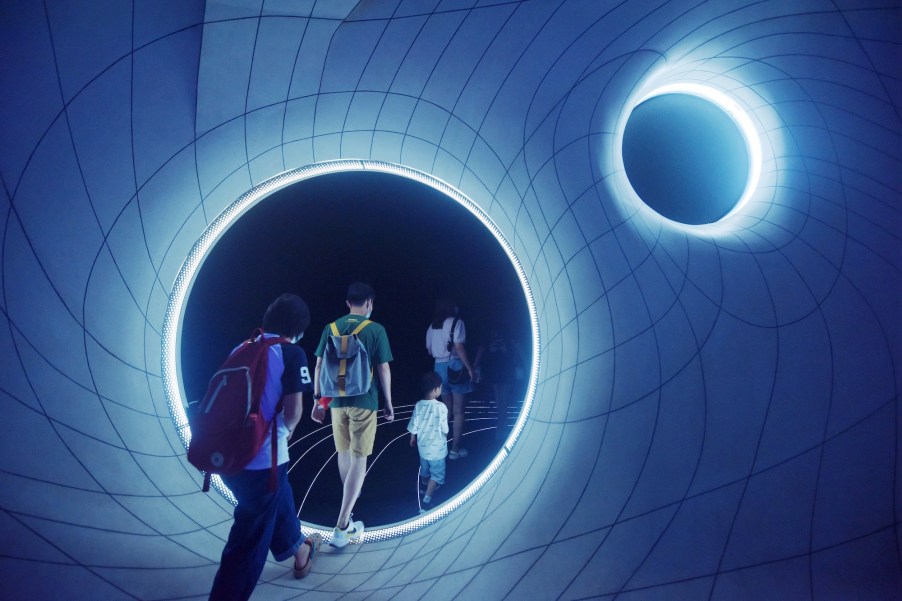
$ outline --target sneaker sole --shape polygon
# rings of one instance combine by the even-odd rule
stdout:
[[[336,541],[335,541],[334,537],[330,540],[329,545],[336,548],[343,548],[352,542],[358,541],[363,534],[364,530],[363,531],[362,527],[360,531],[348,536],[343,537],[340,544]]]

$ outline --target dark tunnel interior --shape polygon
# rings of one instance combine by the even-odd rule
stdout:
[[[328,323],[348,311],[343,300],[348,283],[360,280],[371,284],[377,290],[373,318],[386,327],[394,358],[392,365],[393,402],[398,416],[393,424],[381,423],[370,469],[374,471],[360,504],[374,525],[394,523],[417,515],[416,452],[409,447],[405,433],[412,406],[419,399],[418,375],[432,369],[432,359],[425,351],[425,334],[437,295],[448,294],[456,298],[467,327],[467,347],[472,360],[492,329],[502,326],[522,351],[517,385],[508,412],[520,406],[525,391],[530,331],[527,306],[517,274],[501,246],[473,214],[443,193],[413,180],[385,173],[347,172],[313,177],[282,189],[257,202],[222,235],[206,256],[188,297],[182,331],[181,371],[188,400],[202,398],[207,382],[232,348],[260,325],[264,308],[279,294],[290,291],[303,297],[311,310],[311,323],[299,345],[306,351],[311,367],[321,331]],[[300,432],[319,443],[293,445],[291,477],[302,520],[328,525],[341,498],[341,487],[335,467],[329,427],[321,428],[309,419],[310,398]],[[502,433],[496,434],[494,390],[482,385],[468,396],[467,461],[455,461],[439,499],[449,499],[485,467],[503,442]]]

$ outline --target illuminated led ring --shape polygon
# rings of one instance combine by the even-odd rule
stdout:
[[[623,130],[634,108],[649,99],[666,94],[687,94],[699,97],[711,102],[727,113],[739,127],[747,147],[749,158],[749,168],[747,181],[742,194],[736,204],[729,212],[714,223],[720,223],[735,215],[742,210],[757,189],[762,169],[762,149],[759,134],[751,118],[738,102],[725,93],[712,87],[695,83],[672,83],[655,88],[650,92],[639,96],[637,100],[631,104],[629,110],[625,111],[617,130],[619,133],[616,157],[619,174],[626,184],[623,189],[629,190],[632,196],[641,201],[641,206],[647,207],[649,211],[653,211],[635,192],[625,175],[622,154]],[[663,220],[678,226],[692,228],[703,227],[710,224],[689,225],[674,221],[655,212]]]
[[[309,165],[279,174],[247,191],[222,212],[206,229],[192,248],[179,271],[170,295],[164,322],[162,341],[162,369],[164,390],[171,415],[180,438],[187,450],[191,435],[185,412],[185,394],[179,374],[180,334],[183,325],[184,305],[199,270],[211,249],[232,223],[259,201],[278,190],[301,181],[322,175],[350,171],[373,171],[402,176],[427,185],[455,200],[479,219],[505,251],[518,276],[527,302],[532,332],[532,351],[529,383],[521,412],[507,440],[488,466],[463,490],[436,509],[419,517],[365,532],[362,542],[372,542],[409,534],[445,517],[470,499],[489,479],[506,459],[523,429],[534,400],[537,385],[540,345],[537,313],[533,296],[522,265],[504,235],[484,211],[460,191],[435,177],[405,166],[370,160],[338,160]],[[212,486],[233,504],[238,502],[219,476],[213,475]],[[305,535],[317,532],[325,536],[331,535],[331,531],[302,525]]]

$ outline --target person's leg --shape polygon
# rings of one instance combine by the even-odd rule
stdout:
[[[312,567],[314,547],[322,541],[320,534],[313,534],[309,540],[302,534],[300,523],[295,508],[293,491],[289,482],[287,464],[282,464],[279,468],[278,484],[276,494],[276,502],[277,506],[270,546],[270,550],[277,561],[283,561],[289,558],[293,558],[294,578],[302,578],[306,576]]]
[[[333,437],[337,453],[337,460],[340,478],[343,485],[345,481],[350,463],[349,464],[350,434],[350,426],[347,408],[336,408],[331,410]]]
[[[347,476],[350,465],[350,452],[351,451],[347,450],[337,452],[337,459],[340,477],[343,486],[346,481]]]
[[[465,412],[464,410],[466,397],[464,393],[452,392],[453,406],[452,446],[451,450],[455,452],[459,451],[460,439],[464,430]]]
[[[420,466],[418,472],[418,494],[420,497],[425,494],[426,488],[430,478],[429,465],[429,461],[419,456]]]
[[[448,362],[436,362],[434,365],[434,371],[442,378],[441,396],[441,400],[445,405],[447,409],[447,413],[450,427],[453,406],[452,403],[452,393],[447,378],[447,372]]]
[[[453,414],[453,397],[450,391],[446,392],[443,390],[441,397],[442,402],[444,403],[447,409],[447,414],[450,426]]]
[[[310,548],[303,544],[305,538],[301,531],[300,524],[295,508],[293,491],[288,480],[286,463],[279,467],[279,476],[276,494],[276,502],[277,506],[270,550],[277,561],[282,561],[292,556],[300,559],[301,563],[305,562]]]
[[[366,456],[358,456],[348,453],[348,461],[349,465],[344,482],[342,504],[338,519],[337,526],[344,531],[348,526],[348,522],[354,506],[361,491],[365,477],[367,460]]]
[[[263,569],[272,539],[278,504],[276,495],[268,490],[270,471],[264,470],[246,471],[226,479],[226,483],[239,501],[234,513],[235,519],[222,555],[219,569],[214,579],[210,595],[210,601],[246,601],[251,595]]]
[[[347,528],[349,519],[362,488],[366,472],[367,458],[372,452],[375,439],[376,425],[376,411],[357,408],[347,408],[349,440],[348,467],[344,482],[342,504],[337,523],[338,528],[343,530]]]
[[[424,502],[431,502],[433,496],[438,487],[445,483],[445,459],[440,460],[432,460],[428,461],[430,473],[430,477],[424,497]]]

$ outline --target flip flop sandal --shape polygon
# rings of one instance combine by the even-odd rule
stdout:
[[[303,544],[306,544],[311,548],[306,563],[300,569],[297,564],[297,560],[295,560],[293,573],[295,579],[301,579],[308,575],[311,569],[313,560],[316,552],[322,542],[321,534],[315,533],[306,538]]]

